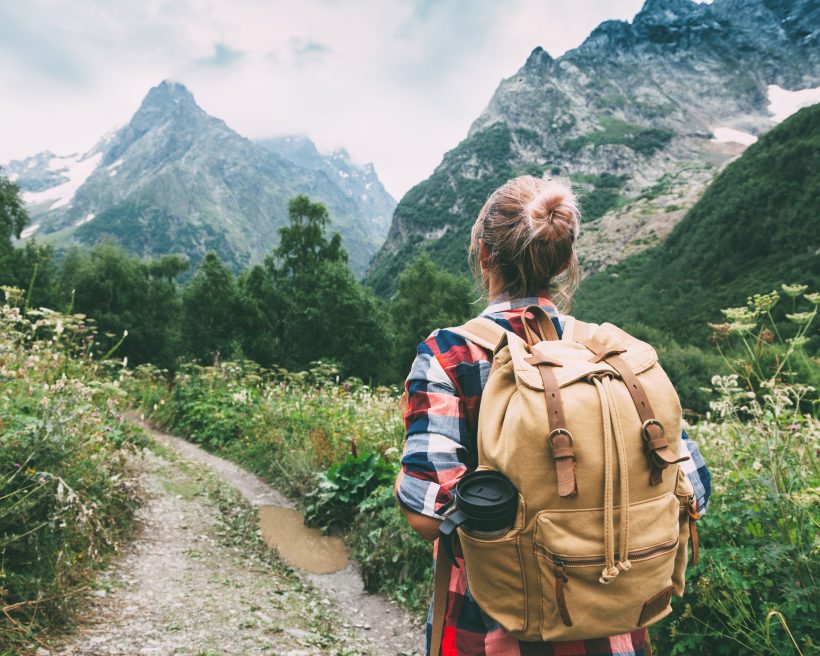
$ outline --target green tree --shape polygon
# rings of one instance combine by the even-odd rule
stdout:
[[[404,373],[411,365],[420,342],[434,329],[458,325],[465,322],[475,314],[472,307],[472,298],[475,294],[473,286],[465,277],[447,272],[432,261],[425,251],[410,263],[399,277],[398,288],[390,309],[396,333],[397,366]]]
[[[247,353],[264,364],[277,364],[293,369],[300,369],[319,359],[332,360],[340,365],[344,374],[377,381],[390,380],[392,375],[392,343],[388,315],[375,296],[355,279],[347,264],[347,254],[343,248],[338,234],[326,235],[331,220],[324,205],[312,202],[307,196],[299,195],[289,202],[289,225],[280,229],[280,244],[262,266],[252,268],[240,277],[242,315],[245,325],[243,340]]]
[[[313,270],[321,263],[330,262],[347,262],[347,254],[342,247],[340,235],[334,232],[329,240],[324,233],[331,221],[326,207],[321,203],[313,203],[305,194],[300,194],[290,200],[288,207],[290,225],[280,229],[280,243],[273,253],[278,260],[280,272],[287,276]]]
[[[209,363],[221,356],[230,358],[241,355],[240,341],[241,336],[237,319],[239,299],[236,281],[231,271],[222,263],[217,254],[209,252],[202,261],[195,275],[186,285],[183,292],[183,321],[182,332],[186,352],[202,362]]]
[[[20,195],[19,187],[4,176],[0,175],[0,258],[6,258],[13,249],[12,238],[20,238],[22,231],[28,223],[28,215]]]
[[[61,272],[63,290],[73,295],[73,309],[91,317],[100,329],[100,344],[93,350],[101,356],[117,343],[127,331],[127,337],[117,349],[117,356],[127,356],[132,363],[152,362],[163,367],[174,368],[180,347],[179,326],[181,309],[176,277],[187,268],[187,260],[171,255],[154,260],[143,260],[131,255],[113,242],[102,242],[90,249],[73,249],[66,255]]]

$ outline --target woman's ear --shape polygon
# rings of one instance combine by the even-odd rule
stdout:
[[[489,260],[489,249],[485,245],[482,239],[479,239],[479,258],[482,268],[486,268],[487,264]]]

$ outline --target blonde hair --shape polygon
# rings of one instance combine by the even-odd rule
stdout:
[[[484,287],[488,289],[487,271],[499,277],[510,297],[549,295],[562,311],[569,311],[574,293],[580,281],[580,268],[575,247],[580,229],[580,213],[574,192],[567,186],[554,180],[525,175],[510,180],[491,194],[482,208],[472,229],[469,255],[476,278]],[[482,272],[479,242],[483,242],[487,258]]]

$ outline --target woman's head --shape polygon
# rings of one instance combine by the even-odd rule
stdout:
[[[556,181],[525,175],[510,180],[491,195],[481,210],[472,230],[470,255],[477,278],[489,289],[491,276],[501,288],[513,297],[549,294],[563,309],[568,309],[580,278],[580,269],[575,248],[580,227],[579,212],[575,196],[569,187]]]

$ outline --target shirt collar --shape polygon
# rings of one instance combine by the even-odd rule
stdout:
[[[480,316],[526,308],[531,305],[537,305],[543,308],[552,316],[558,316],[559,312],[553,301],[547,296],[533,296],[510,298],[509,294],[505,292],[490,299],[488,305],[482,312]]]

